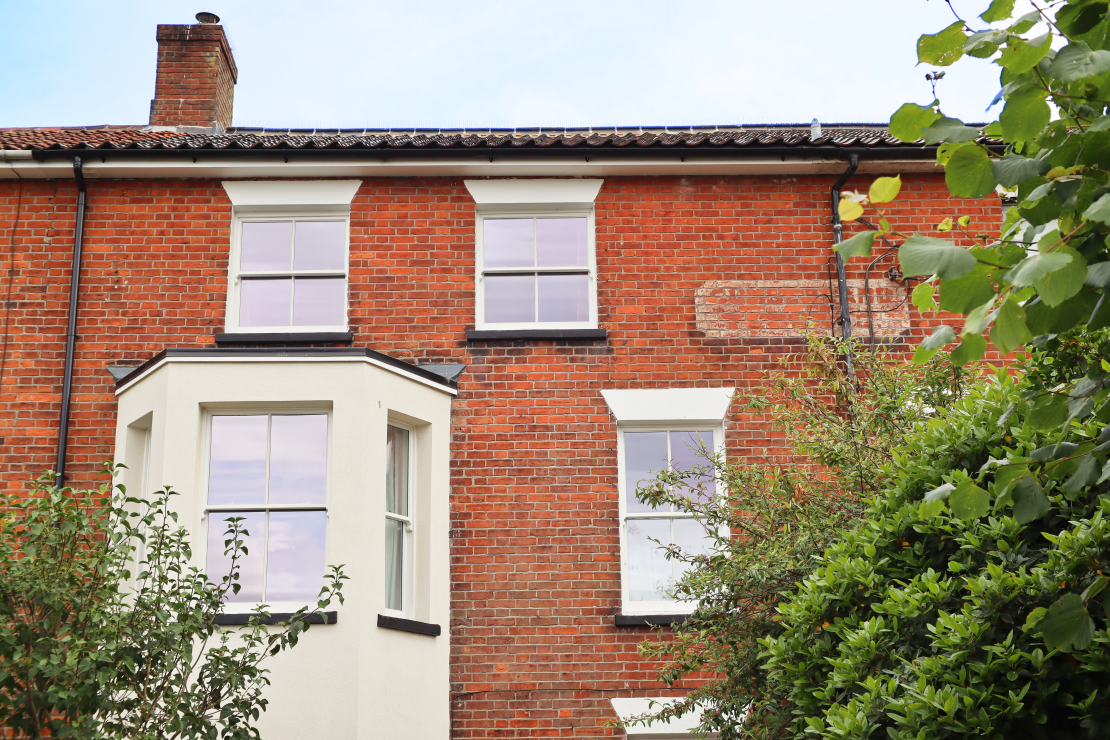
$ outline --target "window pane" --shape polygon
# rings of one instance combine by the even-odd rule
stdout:
[[[640,481],[649,482],[656,472],[667,469],[667,432],[624,432],[625,475],[627,503],[627,512],[634,513],[661,510],[640,502],[636,497],[635,490]]]
[[[296,225],[296,234],[293,266],[294,270],[345,270],[346,237],[347,225],[342,221],[298,221]]]
[[[294,293],[293,326],[336,326],[345,325],[346,278],[299,278],[295,280]]]
[[[484,227],[483,245],[484,259],[484,266],[488,268],[513,267],[535,267],[534,219],[487,219],[483,221]]]
[[[274,504],[324,504],[327,475],[327,415],[273,415],[271,425],[271,443],[269,481],[269,503]]]
[[[402,522],[396,520],[386,519],[385,557],[386,568],[385,575],[385,596],[386,608],[399,611],[403,609],[402,595],[403,591],[403,559],[404,555],[403,540],[404,535]]]
[[[684,518],[674,520],[674,544],[678,545],[685,553],[693,555],[706,555],[710,553],[714,541],[702,525],[694,519]],[[688,564],[678,561],[672,561],[675,569],[675,577],[677,581],[689,568]]]
[[[210,580],[217,584],[231,573],[232,564],[230,555],[225,555],[225,540],[230,539],[226,534],[229,524],[226,520],[233,517],[242,517],[244,521],[240,522],[240,538],[248,553],[244,555],[240,552],[237,562],[239,578],[235,581],[241,587],[237,595],[229,590],[225,600],[229,602],[259,602],[263,600],[264,512],[230,512],[222,511],[208,513],[208,540],[206,572]]]
[[[497,275],[484,277],[485,309],[485,322],[490,323],[531,323],[535,321],[535,289],[536,277],[532,275]]]
[[[587,232],[587,218],[541,218],[536,220],[537,262],[539,267],[586,267],[588,263]]]
[[[211,428],[210,467],[208,501],[214,505],[239,504],[260,504],[265,503],[266,479],[267,431],[268,419],[266,415],[218,415],[212,417]]]
[[[708,466],[709,462],[703,457],[700,451],[703,445],[707,453],[713,454],[713,435],[710,430],[694,432],[671,432],[671,447],[672,467],[677,470]],[[690,479],[690,495],[697,491],[701,500],[706,501],[715,491],[715,482],[712,476],[700,476]]]
[[[291,278],[279,278],[277,279],[244,279],[241,284],[239,325],[243,327],[260,326],[290,326],[290,305],[292,282]]]
[[[629,598],[633,601],[647,601],[666,600],[670,598],[665,592],[672,586],[672,565],[665,557],[665,552],[658,543],[668,544],[670,540],[670,519],[628,519],[626,523],[626,535],[629,559],[627,570],[629,577]]]
[[[315,601],[323,584],[325,572],[325,532],[326,516],[324,511],[287,511],[269,513],[269,526],[267,546],[266,602],[294,601]]]
[[[538,307],[540,322],[564,322],[589,321],[588,275],[542,275],[538,275],[538,290],[539,294]]]
[[[387,455],[386,500],[388,512],[404,516],[409,516],[409,431],[397,427],[387,426]]]
[[[292,262],[293,222],[275,222],[255,223],[247,222],[242,224],[240,269],[244,271],[265,270],[289,270]]]

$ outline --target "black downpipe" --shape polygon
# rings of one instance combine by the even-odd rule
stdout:
[[[835,256],[837,270],[838,290],[840,305],[840,321],[842,329],[846,367],[849,380],[853,379],[853,361],[850,343],[852,336],[852,330],[845,265],[843,258],[838,251]],[[842,188],[857,170],[859,159],[858,154],[852,153],[850,157],[850,165],[834,184],[831,193],[832,220],[834,235],[834,245],[839,245],[843,240],[843,228],[839,213],[839,205]]]
[[[74,157],[73,170],[78,189],[77,208],[69,306],[60,422],[58,436],[55,487],[60,488],[65,485],[65,473],[67,454],[69,421],[76,336],[76,328],[83,243],[83,236],[86,202],[86,184],[83,175],[81,157]]]

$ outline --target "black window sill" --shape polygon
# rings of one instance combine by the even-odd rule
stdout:
[[[240,613],[238,614],[222,614],[215,617],[215,624],[221,626],[242,626],[251,623],[251,619],[256,619],[258,615],[254,613]],[[329,611],[322,614],[316,613],[306,615],[305,619],[310,625],[337,624],[337,611]],[[273,613],[259,623],[266,625],[273,625],[286,621],[292,617],[294,613]]]
[[[615,616],[615,625],[619,627],[658,626],[673,626],[683,624],[688,618],[689,614],[655,615],[629,615],[619,614]]]
[[[247,344],[311,344],[326,343],[349,344],[353,341],[353,332],[297,332],[265,333],[216,333],[214,337],[216,345]]]
[[[417,634],[435,637],[441,635],[441,629],[440,625],[378,614],[377,627],[402,631]]]
[[[526,329],[504,330],[468,330],[466,334],[467,341],[504,341],[508,340],[553,339],[607,340],[607,329]]]

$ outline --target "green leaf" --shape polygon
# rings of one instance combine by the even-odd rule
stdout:
[[[930,312],[938,310],[937,302],[934,300],[935,288],[932,283],[926,282],[921,282],[913,290],[911,294],[911,303],[922,312]]]
[[[942,117],[937,119],[920,131],[920,136],[926,144],[933,145],[943,143],[957,144],[971,142],[979,138],[983,134],[976,128],[967,126],[958,119]]]
[[[932,106],[922,106],[912,103],[904,103],[892,116],[890,122],[889,133],[902,142],[909,143],[916,141],[922,137],[922,129],[933,123],[939,116]]]
[[[1071,256],[1058,252],[1038,253],[1021,261],[1002,277],[1016,287],[1025,287],[1033,284],[1052,272],[1062,269],[1071,262]]]
[[[1030,612],[1022,629],[1027,632],[1042,622],[1044,617],[1048,610],[1043,607],[1037,607]]]
[[[863,207],[860,203],[848,198],[842,198],[838,205],[838,215],[842,221],[853,221],[863,215],[864,211]]]
[[[1085,78],[1094,77],[1110,71],[1110,51],[1100,50],[1092,50],[1084,41],[1074,41],[1057,53],[1047,69],[1048,74],[1060,82],[1069,83]]]
[[[1012,15],[1015,3],[1015,0],[993,0],[986,11],[979,16],[984,21],[988,23],[992,23],[1006,19]]]
[[[1012,496],[1014,503],[1014,516],[1019,524],[1024,525],[1044,517],[1050,510],[1050,502],[1037,479],[1033,477],[1023,477],[1015,482]]]
[[[1067,418],[1068,414],[1067,401],[1066,397],[1049,394],[1038,399],[1029,412],[1026,418],[1027,423],[1032,429],[1040,431],[1047,431],[1059,428]]]
[[[1105,288],[1110,284],[1110,261],[1093,264],[1088,266],[1088,275],[1085,283],[1094,287]]]
[[[981,198],[994,193],[997,183],[994,177],[990,157],[983,148],[975,144],[968,144],[954,151],[945,166],[945,180],[951,194],[958,197]]]
[[[876,234],[876,231],[868,230],[856,234],[839,244],[833,247],[834,251],[840,254],[845,261],[857,256],[870,256]]]
[[[981,359],[985,352],[986,348],[986,341],[980,334],[965,334],[962,338],[960,345],[951,353],[951,363],[956,366],[961,367]]]
[[[1004,139],[1008,142],[1015,141],[1031,141],[1041,134],[1050,121],[1051,111],[1045,97],[1046,93],[1038,88],[1028,87],[1008,99],[1000,116]],[[1037,171],[1036,175],[1045,174]]]
[[[965,24],[960,20],[935,34],[927,34],[920,36],[917,42],[918,59],[920,64],[947,66],[958,60],[963,54],[963,46],[967,38],[963,30]]]
[[[900,190],[901,184],[900,175],[893,177],[880,177],[875,180],[870,187],[869,192],[869,200],[872,204],[889,202],[895,199]]]
[[[1062,254],[1071,257],[1070,261],[1062,268],[1048,273],[1034,283],[1034,287],[1044,303],[1051,307],[1058,306],[1067,299],[1075,295],[1082,289],[1087,278],[1088,272],[1085,260],[1074,250],[1066,246],[1059,246],[1054,252],[1045,254]]]
[[[1094,297],[1094,293],[1081,293],[1052,308],[1040,300],[1031,301],[1025,304],[1026,324],[1033,335],[1059,334],[1073,327],[1090,316]]]
[[[993,297],[995,293],[994,283],[991,279],[992,267],[978,263],[967,275],[957,278],[942,280],[940,284],[940,309],[959,314],[967,314],[974,308],[982,305]]]
[[[997,63],[1012,74],[1019,75],[1031,70],[1050,50],[1052,35],[1046,34],[1027,42],[1017,36],[1011,36]]]
[[[945,483],[926,493],[923,500],[926,503],[930,503],[946,500],[955,488],[952,484]]]
[[[1091,204],[1083,213],[1083,218],[1100,222],[1110,224],[1110,193],[1107,193]]]
[[[960,519],[969,520],[981,518],[988,513],[990,500],[989,494],[970,480],[964,480],[951,494],[948,499],[948,504],[954,516]]]
[[[974,334],[980,334],[986,327],[990,320],[990,314],[991,310],[994,306],[994,297],[992,296],[991,300],[973,309],[968,314],[964,326],[961,331],[961,335]]]
[[[1069,498],[1074,498],[1075,494],[1096,483],[1101,472],[1101,468],[1093,455],[1087,454],[1082,457],[1076,470],[1064,484],[1062,488],[1065,493],[1069,494]]]
[[[992,170],[995,178],[1003,187],[1011,188],[1037,176],[1042,176],[1049,171],[1050,167],[1048,163],[1041,160],[1025,157],[1018,155],[1010,154],[992,162]]]
[[[1025,312],[1022,306],[1010,296],[1002,305],[997,318],[991,328],[990,333],[991,342],[1005,356],[1032,339],[1032,335],[1025,321]]]
[[[900,266],[904,275],[908,276],[929,275],[936,274],[942,279],[952,279],[962,277],[971,271],[978,263],[973,254],[966,249],[954,245],[951,241],[918,235],[914,235],[908,238],[900,248],[898,253]]]
[[[1044,642],[1050,650],[1055,649],[1071,652],[1086,648],[1094,638],[1095,624],[1088,614],[1083,600],[1077,594],[1066,594],[1054,603],[1044,616],[1043,625]]]
[[[919,347],[915,351],[913,359],[914,363],[921,364],[928,361],[942,348],[949,343],[955,341],[956,335],[953,329],[945,325],[942,325],[935,328],[930,336],[925,339]]]

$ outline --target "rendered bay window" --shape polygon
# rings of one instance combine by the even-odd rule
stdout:
[[[313,602],[320,590],[325,571],[328,415],[306,413],[236,414],[211,414],[210,419],[206,515],[208,522],[207,574],[216,583],[229,574],[232,563],[225,544],[229,517],[241,518],[240,527],[247,532],[242,538],[248,553],[239,557],[239,593],[227,595],[230,602],[253,603]]]
[[[633,606],[668,609],[684,605],[672,595],[674,585],[685,573],[685,563],[666,557],[665,545],[678,545],[684,552],[695,555],[708,553],[713,541],[702,525],[690,514],[678,511],[671,505],[656,507],[641,502],[636,495],[637,486],[650,484],[656,473],[666,470],[690,470],[706,466],[705,454],[713,455],[715,448],[713,430],[638,429],[622,431],[623,468],[621,472],[625,550],[625,582],[626,602]],[[685,495],[705,500],[716,494],[716,483],[711,475],[690,477]]]

